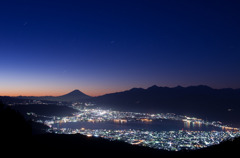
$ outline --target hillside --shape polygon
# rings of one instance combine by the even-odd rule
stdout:
[[[54,104],[32,104],[28,105],[18,105],[12,106],[12,108],[20,112],[21,114],[26,115],[27,112],[31,112],[35,113],[39,115],[50,116],[57,116],[59,117],[70,116],[74,113],[78,112],[78,111],[72,108],[65,106],[61,106]]]
[[[98,156],[111,157],[127,157],[131,156],[136,157],[153,157],[166,156],[171,157],[182,156],[186,157],[205,156],[220,156],[224,155],[233,156],[236,154],[239,154],[240,142],[240,138],[236,138],[235,140],[231,141],[222,142],[221,144],[213,146],[203,149],[192,151],[179,151],[177,152],[173,151],[169,151],[154,149],[133,145],[128,144],[123,142],[115,141],[111,141],[100,138],[89,137],[83,136],[79,134],[71,135],[44,134],[35,136],[34,136],[32,140],[37,150],[36,152],[40,149],[50,154],[69,155],[73,155],[77,153],[81,155],[88,156],[93,156],[97,153]]]
[[[148,112],[172,112],[177,114],[198,117],[205,119],[214,120],[218,120],[222,121],[226,123],[233,123],[240,127],[240,116],[238,115],[240,112],[240,89],[214,89],[207,86],[197,86],[183,87],[179,86],[174,88],[153,86],[146,89],[138,88],[134,88],[130,90],[116,93],[108,94],[90,99],[95,103],[104,107],[121,110],[135,111]]]

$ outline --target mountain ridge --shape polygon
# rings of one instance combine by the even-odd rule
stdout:
[[[80,91],[81,90],[76,89],[66,94],[59,96],[38,96],[40,97],[32,96],[20,96],[16,98],[25,99],[40,100],[55,101],[59,101],[70,102],[77,101],[83,99],[88,99],[92,97],[90,96],[89,96]]]
[[[215,89],[205,85],[201,85],[184,87],[180,86],[172,87],[159,87],[154,85],[145,89],[141,88],[134,88],[124,91],[113,93],[111,93],[95,97],[91,97],[85,94],[78,90],[73,91],[64,95],[56,97],[20,97],[24,99],[47,100],[51,101],[84,102],[90,102],[102,108],[108,108],[116,110],[155,113],[163,112],[164,113],[177,113],[175,114],[190,116],[213,120],[224,121],[227,123],[233,123],[240,127],[240,115],[239,117],[240,109],[240,89],[225,88],[221,89]]]
[[[229,88],[219,89],[215,89],[208,86],[203,85],[184,87],[179,86],[171,88],[167,87],[159,87],[155,85],[145,89],[139,88],[135,88],[125,91],[114,93],[107,94],[105,95],[92,98],[89,101],[101,106],[118,110],[129,111],[135,111],[155,113],[155,112],[174,113],[182,115],[193,116],[205,119],[207,118],[213,120],[226,120],[230,122],[233,120],[240,126],[240,118],[237,113],[240,113],[240,89],[233,89]]]
[[[240,93],[240,88],[235,88],[237,89],[231,88],[218,88],[220,89],[213,88],[209,86],[205,85],[201,85],[189,86],[184,87],[179,85],[174,87],[160,86],[154,85],[147,88],[143,88],[139,87],[139,88],[134,87],[130,89],[122,91],[117,92],[107,93],[102,95],[96,96],[93,97],[86,94],[77,89],[74,90],[68,93],[58,96],[50,96],[52,95],[46,96],[20,96],[14,98],[18,98],[49,98],[54,97],[56,98],[66,96],[72,94],[77,94],[77,93],[81,95],[87,96],[91,98],[95,98],[100,97],[111,94],[127,92],[131,91],[136,91],[141,90],[141,91],[145,90],[160,89],[158,88],[165,89],[182,89],[199,88],[203,89],[220,90],[230,90],[239,91]],[[3,96],[6,97],[11,97],[9,96]]]

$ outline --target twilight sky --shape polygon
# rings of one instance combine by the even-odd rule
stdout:
[[[60,95],[78,89],[87,94],[94,96],[112,92],[125,90],[135,87],[146,88],[153,85],[174,87],[178,85],[185,86],[204,84],[216,88],[240,88],[240,1],[235,0],[141,0],[13,0],[0,0],[0,95],[16,96],[21,95]]]

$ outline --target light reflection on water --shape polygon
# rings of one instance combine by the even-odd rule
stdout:
[[[201,124],[203,123],[194,122],[184,121],[184,128],[191,129],[189,128],[194,128],[192,129],[196,128],[201,129],[203,125]],[[207,126],[205,128],[209,127],[206,125],[203,126]]]
[[[159,131],[173,131],[183,130],[204,131],[210,131],[214,130],[216,131],[220,131],[223,129],[209,125],[208,126],[206,125],[194,122],[181,121],[169,120],[155,120],[146,122],[142,121],[118,121],[114,120],[116,121],[96,122],[83,122],[85,121],[79,122],[70,122],[58,124],[54,124],[53,127],[62,128],[81,129],[81,128],[90,129],[97,129],[122,130],[133,129],[138,130]]]

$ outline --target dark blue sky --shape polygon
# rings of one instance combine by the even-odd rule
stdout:
[[[57,95],[77,88],[90,95],[98,95],[110,92],[125,90],[134,87],[141,87],[145,88],[155,84],[159,86],[175,86],[180,85],[184,86],[204,84],[216,88],[240,88],[240,2],[232,0],[194,0],[175,0],[111,0],[107,1],[103,0],[5,0],[0,0],[0,53],[1,57],[0,68],[0,95]]]

